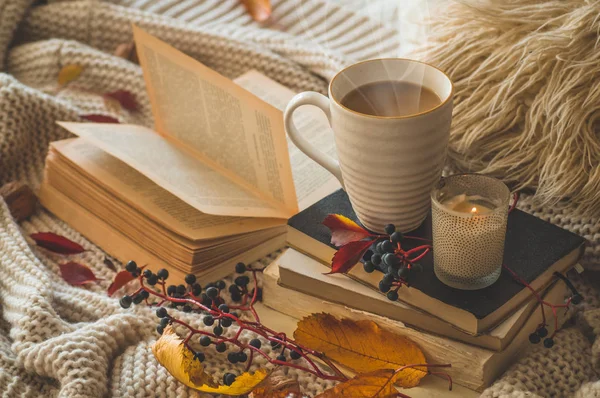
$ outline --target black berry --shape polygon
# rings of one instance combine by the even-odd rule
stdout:
[[[128,272],[132,273],[136,271],[137,269],[137,263],[134,261],[130,261],[126,264],[125,268]]]
[[[185,278],[185,282],[189,285],[193,285],[196,281],[196,276],[193,274],[187,274]]]
[[[242,287],[246,286],[249,282],[249,277],[245,275],[244,275],[237,277],[234,282],[236,283],[235,284],[241,287]]]
[[[205,355],[203,353],[199,352],[198,352],[194,354],[194,359],[199,361],[202,362],[205,360]]]
[[[411,267],[411,271],[420,272],[424,271],[423,270],[423,268],[421,264],[419,263],[413,263]]]
[[[221,326],[226,327],[228,327],[232,325],[232,319],[228,318],[225,318],[221,319]]]
[[[200,284],[196,283],[194,283],[192,287],[192,294],[195,296],[199,296],[202,292],[202,288]]]
[[[218,325],[213,328],[213,333],[217,336],[221,336],[223,333],[223,328],[219,325]]]
[[[375,266],[374,265],[371,261],[368,261],[364,263],[363,267],[365,272],[370,273],[371,273],[375,270]]]
[[[247,356],[248,355],[243,352],[239,352],[237,355],[238,359],[238,362],[242,363],[246,362],[248,358]]]
[[[218,308],[221,312],[225,313],[229,313],[229,311],[230,311],[228,306],[226,305],[228,304],[220,304]]]
[[[225,385],[229,386],[232,385],[235,381],[236,377],[234,374],[230,373],[226,373],[223,377],[223,381]]]
[[[210,315],[206,315],[203,319],[203,323],[208,326],[212,326],[214,323],[214,318]]]
[[[386,234],[390,235],[394,233],[396,229],[395,225],[391,224],[387,224],[384,229],[386,233]]]
[[[543,342],[544,347],[548,348],[552,348],[554,344],[554,340],[551,338],[545,338]]]
[[[216,352],[222,352],[226,351],[227,348],[225,343],[224,342],[220,342],[215,345]]]
[[[136,305],[141,303],[144,299],[143,295],[141,293],[143,292],[140,292],[140,293],[133,297],[133,303],[136,304]]]
[[[147,269],[143,272],[144,277],[147,278],[151,276],[152,275],[153,275],[152,271]]]
[[[571,301],[574,305],[578,305],[579,304],[583,301],[583,297],[579,294],[576,294],[572,296]]]
[[[242,296],[240,292],[238,291],[231,293],[231,297],[232,301],[237,302],[241,301],[242,300]]]
[[[226,285],[224,281],[220,280],[216,282],[216,287],[220,290],[221,290],[225,289]]]
[[[286,358],[284,354],[279,354],[281,355],[278,355],[276,359],[279,361],[284,362],[286,361]]]
[[[405,280],[409,277],[410,273],[410,269],[407,267],[401,267],[398,271],[398,276],[403,279]]]
[[[168,316],[168,312],[166,308],[162,307],[161,307],[156,310],[156,316],[160,318],[163,318]]]
[[[260,349],[262,344],[260,340],[255,338],[256,339],[252,339],[249,343],[249,345],[258,349]]]
[[[212,341],[210,337],[205,335],[201,337],[199,341],[202,346],[206,347],[210,345]]]
[[[173,296],[175,293],[176,295],[177,287],[174,285],[169,285],[167,288],[167,293],[169,296]]]
[[[540,336],[536,333],[532,333],[529,335],[529,339],[530,343],[534,344],[538,344],[541,340]]]
[[[391,234],[390,238],[393,243],[399,243],[401,242],[403,238],[403,234],[400,232],[395,232]]]
[[[380,281],[379,286],[380,291],[384,293],[388,292],[391,288],[391,285],[384,284],[383,281]]]
[[[160,320],[160,324],[163,328],[167,326],[170,322],[170,318],[165,317]]]
[[[121,298],[120,303],[121,307],[126,309],[130,307],[132,303],[132,299],[131,296],[126,295]]]
[[[157,273],[158,278],[164,280],[168,278],[169,277],[169,273],[168,270],[164,269],[160,269]]]
[[[398,299],[398,295],[397,291],[389,291],[387,294],[387,298],[392,301],[397,301]]]
[[[276,341],[270,341],[270,344],[272,348],[277,348],[281,346],[280,342]]]
[[[208,296],[206,293],[202,293],[201,297],[201,301],[204,306],[207,307],[211,307],[212,303],[212,301]]]
[[[213,299],[219,296],[219,290],[215,287],[208,287],[210,288],[206,289],[206,293],[208,297]]]
[[[192,307],[189,304],[185,304],[182,309],[184,312],[188,313],[192,311]]]
[[[370,260],[372,264],[376,265],[374,266],[380,265],[382,260],[381,255],[376,253],[375,255],[374,253]]]
[[[296,360],[300,358],[301,356],[302,355],[298,352],[294,350],[290,350],[290,355],[291,359]]]
[[[163,327],[159,325],[160,326],[157,326],[156,330],[158,333],[158,334],[162,335],[164,331],[164,328]]]
[[[367,250],[363,256],[363,260],[366,261],[370,261],[371,258],[373,254],[374,253],[370,250],[368,250],[368,252]]]
[[[151,286],[155,286],[158,281],[158,277],[155,275],[153,274],[147,278],[147,284]]]
[[[235,269],[236,273],[242,274],[243,273],[246,271],[246,265],[244,263],[240,262],[236,264]]]
[[[537,334],[542,338],[546,337],[548,335],[548,331],[546,327],[542,327],[537,330]]]
[[[393,275],[389,273],[385,275],[384,276],[382,279],[382,283],[386,285],[392,285],[395,279]]]
[[[227,358],[230,363],[235,364],[238,362],[238,353],[234,352],[230,352],[229,354],[228,352]]]
[[[178,285],[176,289],[176,293],[180,295],[184,295],[187,291],[187,289],[185,285],[181,284],[179,285]]]
[[[388,240],[386,240],[382,242],[381,246],[385,253],[394,253],[394,246],[392,242]]]
[[[398,266],[400,262],[400,261],[394,254],[388,253],[382,257],[384,263],[388,266]]]

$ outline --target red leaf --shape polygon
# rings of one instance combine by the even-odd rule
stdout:
[[[76,243],[64,237],[51,232],[45,232],[41,233],[35,233],[30,235],[32,239],[34,239],[37,245],[51,251],[55,253],[70,255],[71,254],[78,254],[86,251],[83,247]]]
[[[113,262],[107,257],[105,257],[104,261],[103,261],[106,266],[111,270],[115,272],[117,272],[117,269]]]
[[[107,290],[108,296],[111,296],[117,291],[132,281],[136,279],[131,273],[125,270],[123,270],[117,273],[113,281]]]
[[[332,260],[332,271],[327,274],[344,273],[349,272],[361,259],[372,244],[373,240],[366,240],[364,241],[356,241],[348,243],[340,248],[335,254]]]
[[[112,117],[104,115],[96,114],[87,114],[85,115],[80,115],[80,117],[86,120],[87,120],[98,123],[113,123],[117,124],[120,123],[118,120]]]
[[[109,93],[104,94],[105,97],[111,98],[119,102],[122,107],[130,111],[135,111],[138,107],[136,100],[134,96],[131,92],[124,90],[117,90],[117,91]]]
[[[91,269],[84,265],[74,262],[70,262],[68,263],[59,265],[62,278],[71,285],[76,286],[80,286],[89,283],[94,282],[98,280],[94,274]]]
[[[361,227],[353,221],[346,217],[338,214],[329,214],[322,223],[332,231],[331,243],[338,247],[354,241],[359,241],[371,235],[368,231]]]

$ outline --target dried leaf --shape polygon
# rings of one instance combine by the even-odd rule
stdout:
[[[358,263],[372,244],[372,241],[367,240],[365,241],[359,241],[351,242],[339,248],[332,258],[332,270],[329,274],[342,273],[347,273]]]
[[[361,373],[370,372],[381,369],[397,369],[405,365],[418,364],[425,364],[425,358],[419,347],[409,339],[382,329],[374,322],[365,320],[355,321],[348,319],[339,320],[331,315],[323,313],[312,315],[301,320],[298,324],[293,336],[297,342],[314,350],[325,353],[328,357],[353,370]],[[407,368],[398,373],[398,383],[405,388],[416,386],[427,373],[425,369],[415,368]]]
[[[133,41],[128,43],[123,43],[118,45],[115,50],[114,53],[115,56],[128,60],[135,63],[139,63],[137,56],[135,44]]]
[[[124,269],[116,274],[114,279],[107,291],[109,297],[111,296],[117,291],[137,278],[130,273]]]
[[[117,269],[113,262],[107,257],[105,257],[104,261],[103,261],[106,266],[111,270],[115,272],[117,272]]]
[[[271,13],[271,7],[270,0],[242,0],[242,2],[254,20],[261,22],[266,21],[270,17]]]
[[[91,269],[84,265],[74,262],[67,262],[69,263],[59,265],[61,275],[64,280],[71,285],[76,286],[81,286],[88,283],[94,282],[98,280]]]
[[[332,231],[331,243],[338,247],[354,241],[359,241],[371,235],[368,231],[361,227],[350,219],[342,215],[336,214],[329,214],[322,223]]]
[[[63,66],[58,75],[58,85],[62,86],[78,78],[84,70],[83,66],[75,64],[69,64],[64,66]]]
[[[105,98],[115,99],[124,109],[131,111],[137,110],[138,106],[135,97],[131,92],[124,90],[118,90],[113,92],[104,94]]]
[[[0,188],[0,195],[5,201],[13,218],[18,222],[27,218],[33,214],[37,205],[37,198],[29,186],[21,182],[14,181],[6,184]]]
[[[83,114],[85,115],[80,115],[80,117],[86,120],[87,120],[98,123],[116,123],[116,124],[120,123],[118,120],[110,116],[103,115],[99,114]]]
[[[381,369],[372,372],[361,374],[345,382],[341,383],[319,395],[315,398],[335,398],[339,397],[354,398],[392,398],[398,396],[398,391],[394,388],[394,384],[398,376],[393,369]]]
[[[34,233],[29,236],[34,239],[37,245],[55,253],[68,255],[75,254],[79,254],[85,252],[85,249],[80,245],[60,235],[50,232],[44,232],[40,233]]]
[[[161,337],[153,344],[152,349],[154,355],[158,362],[167,369],[172,376],[182,383],[189,387],[203,392],[236,396],[247,394],[266,379],[270,375],[267,371],[260,369],[252,374],[246,372],[238,376],[233,384],[229,386],[217,384],[211,376],[204,371],[204,367],[200,361],[194,359],[193,354],[183,343],[183,341],[169,325],[164,331]]]
[[[249,398],[301,398],[302,396],[299,383],[296,379],[291,379],[281,375],[273,375],[262,383],[256,388],[252,392],[249,396]]]

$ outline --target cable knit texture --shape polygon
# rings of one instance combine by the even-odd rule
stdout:
[[[101,113],[126,122],[151,126],[153,122],[140,66],[112,55],[118,45],[132,41],[131,26],[133,22],[231,79],[254,68],[292,89],[326,92],[327,81],[344,65],[372,57],[398,55],[400,35],[391,23],[398,17],[389,0],[374,0],[366,8],[363,1],[273,0],[273,18],[262,26],[251,19],[237,0],[160,0],[54,1],[34,7],[32,0],[0,0],[0,184],[18,179],[38,188],[49,142],[68,137],[68,133],[55,125],[56,120],[79,120],[79,114]],[[115,273],[102,264],[106,254],[41,207],[29,220],[15,224],[4,202],[0,201],[0,396],[5,397],[193,397],[202,396],[177,382],[155,360],[149,347],[156,338],[156,319],[148,308],[121,309],[116,299],[107,297],[106,290]],[[600,278],[593,270],[572,279],[587,301],[575,310],[570,325],[559,333],[555,349],[533,348],[484,393],[486,397],[538,397],[557,396],[600,397],[598,374],[600,367]],[[30,233],[50,230],[76,241],[88,250],[69,259],[88,264],[102,281],[82,288],[68,286],[60,276],[58,264],[66,260],[35,246],[29,237]],[[600,266],[600,228],[598,220],[583,219],[568,208],[542,209],[527,195],[520,203],[520,208],[586,237],[591,242],[582,263],[590,270]],[[140,104],[136,112],[107,108],[100,94],[121,89],[132,92]],[[291,376],[298,378],[306,395],[314,395],[331,386],[297,370],[285,370]],[[79,79],[64,88],[57,87],[58,70],[70,63],[85,67]],[[218,376],[227,369],[222,355],[207,356],[207,364]],[[382,2],[391,10],[376,14],[373,7]],[[182,313],[181,317],[197,324],[198,320]]]

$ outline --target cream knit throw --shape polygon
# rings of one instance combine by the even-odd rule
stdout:
[[[67,134],[55,126],[54,120],[78,120],[78,114],[101,113],[117,117],[123,122],[153,124],[139,66],[111,55],[117,45],[131,40],[130,22],[134,22],[231,78],[255,68],[295,90],[325,91],[327,79],[341,66],[359,59],[396,53],[397,38],[393,30],[372,22],[363,14],[320,0],[275,0],[273,21],[261,28],[249,18],[236,0],[161,0],[65,1],[32,8],[32,0],[0,0],[0,71],[0,114],[0,184],[17,179],[38,187],[49,141],[65,138]],[[106,297],[106,288],[114,274],[103,263],[103,252],[43,209],[21,225],[14,223],[4,203],[0,201],[0,396],[4,397],[176,397],[201,396],[175,381],[154,359],[148,347],[156,337],[156,319],[147,308],[121,310],[116,299]],[[552,351],[536,346],[487,391],[485,396],[557,396],[600,397],[600,364],[600,276],[589,271],[574,280],[587,301],[577,309],[573,325],[560,332]],[[84,288],[69,287],[60,277],[57,264],[63,259],[34,246],[27,235],[40,231],[54,231],[75,240],[89,250],[77,259],[92,267],[103,282]],[[588,268],[600,266],[600,233],[597,220],[580,218],[569,209],[543,209],[526,196],[520,205],[523,209],[587,237],[592,243],[583,262]],[[119,89],[129,90],[141,101],[140,112],[111,114],[97,94]],[[74,63],[86,67],[77,83],[64,90],[57,90],[56,79],[61,66]],[[289,371],[290,376],[298,377],[306,395],[314,395],[329,385],[297,371]],[[207,359],[218,374],[226,369],[221,355]]]

